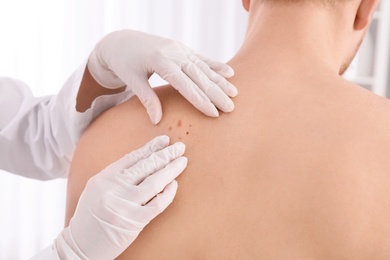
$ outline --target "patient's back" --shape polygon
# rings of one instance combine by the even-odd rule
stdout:
[[[238,76],[231,81],[239,88],[239,95],[235,99],[236,110],[231,114],[223,114],[217,119],[207,118],[197,111],[170,87],[159,88],[157,92],[163,104],[164,114],[162,122],[156,126],[152,125],[139,101],[134,99],[112,109],[96,120],[83,137],[74,158],[69,183],[68,212],[72,212],[78,197],[88,178],[124,154],[139,147],[157,135],[166,134],[174,141],[182,141],[187,145],[188,169],[178,178],[179,188],[173,204],[161,215],[150,223],[120,259],[390,259],[390,106],[388,101],[365,90],[339,79],[332,79],[312,82],[308,79],[291,83],[263,75],[261,84],[253,79]]]

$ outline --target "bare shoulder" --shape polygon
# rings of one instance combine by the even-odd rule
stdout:
[[[381,96],[351,82],[348,82],[343,85],[350,90],[345,92],[345,100],[349,100],[350,107],[356,107],[362,112],[360,114],[372,119],[372,122],[376,121],[384,129],[388,129],[390,134],[390,100],[387,98]]]
[[[150,120],[144,107],[136,96],[117,106],[110,109],[97,118],[88,128],[80,140],[76,153],[75,160],[79,159],[79,155],[87,153],[84,149],[93,150],[94,160],[96,160],[95,166],[97,170],[104,168],[108,162],[113,161],[119,158],[124,154],[144,145],[149,140],[157,135],[173,133],[175,137],[175,125],[179,124],[180,115],[186,114],[187,118],[190,114],[197,114],[196,110],[178,94],[176,90],[169,86],[163,86],[155,89],[160,99],[163,110],[163,119],[158,125],[154,125]]]
[[[175,90],[169,86],[163,86],[155,89],[160,99],[163,110],[163,119],[158,125],[154,125],[150,120],[145,109],[137,97],[133,97],[127,101],[117,106],[110,109],[101,115],[90,125],[81,138],[79,142],[72,161],[69,175],[68,190],[67,221],[72,216],[79,197],[89,178],[96,174],[113,162],[130,152],[141,147],[153,138],[159,135],[167,135],[171,137],[171,143],[178,141],[186,141],[191,127],[190,122],[198,118],[205,117],[198,111]]]
[[[373,149],[373,154],[376,154],[376,158],[383,158],[383,162],[388,162],[390,157],[390,100],[354,84],[349,83],[354,89],[345,93],[350,96],[348,100],[346,96],[344,99],[350,101],[345,104],[346,108],[345,110],[349,118],[345,116],[345,121],[349,123],[350,135],[355,135],[357,143],[365,140],[371,144]]]

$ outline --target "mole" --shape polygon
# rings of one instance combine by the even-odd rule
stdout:
[[[186,135],[189,135],[189,132],[186,132]]]

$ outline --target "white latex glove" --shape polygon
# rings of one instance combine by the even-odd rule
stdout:
[[[133,30],[122,30],[108,34],[96,45],[89,58],[88,65],[91,74],[98,83],[104,87],[114,89],[125,85],[135,93],[146,108],[152,122],[156,124],[161,120],[162,112],[160,101],[148,82],[151,75],[156,73],[168,82],[199,110],[208,116],[217,117],[219,113],[216,107],[225,112],[231,112],[235,107],[230,97],[237,96],[237,89],[224,78],[233,76],[234,72],[232,68],[223,63],[213,61],[201,56],[177,41],[156,36]]]
[[[143,147],[125,156],[118,161],[110,165],[100,173],[90,179],[80,197],[76,211],[68,227],[63,230],[56,239],[55,244],[60,259],[114,259],[119,255],[131,244],[146,225],[154,218],[167,208],[176,194],[177,186],[175,179],[187,166],[187,158],[182,156],[185,150],[185,145],[179,142],[169,146],[169,136],[158,136]]]

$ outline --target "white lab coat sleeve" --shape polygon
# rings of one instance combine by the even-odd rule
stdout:
[[[31,260],[61,260],[61,258],[59,256],[55,246],[55,243],[52,244],[34,256],[28,259]],[[78,258],[73,258],[76,259]],[[64,260],[63,258],[62,260]]]
[[[54,242],[53,244],[47,247],[40,252],[29,259],[30,260],[83,260],[88,259],[87,257],[80,252],[79,252],[82,256],[82,257],[75,253],[72,249],[66,242],[63,238],[61,234],[60,234]]]
[[[56,96],[34,97],[29,87],[23,82],[8,78],[0,78],[0,169],[30,178],[46,180],[67,176],[71,159],[77,143],[82,133],[95,117],[109,108],[123,102],[131,97],[133,94],[130,90],[119,94],[98,97],[92,104],[91,108],[81,114],[75,110],[77,93],[86,67],[86,61],[70,77]]]

